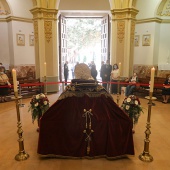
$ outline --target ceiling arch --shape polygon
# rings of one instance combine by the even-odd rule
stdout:
[[[111,8],[112,9],[118,9],[127,8],[131,8],[136,6],[136,0],[109,0]]]
[[[159,5],[157,11],[157,15],[162,16],[170,16],[170,0],[162,0]]]
[[[55,9],[57,5],[56,5],[58,1],[61,1],[59,0],[32,0],[34,8],[36,6],[37,7],[44,8]]]
[[[6,0],[0,0],[0,15],[7,15],[11,13],[10,7],[9,6]]]

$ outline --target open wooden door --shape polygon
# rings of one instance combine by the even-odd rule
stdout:
[[[101,61],[106,61],[108,58],[110,61],[110,51],[109,42],[110,44],[109,32],[110,28],[109,23],[109,15],[108,15],[104,17],[103,18],[101,22]]]
[[[64,79],[64,64],[66,60],[67,62],[67,42],[66,27],[66,19],[65,17],[60,15],[59,20],[59,71],[60,81],[61,83]]]

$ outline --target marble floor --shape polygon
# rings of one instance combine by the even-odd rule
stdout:
[[[26,106],[20,108],[23,133],[25,150],[30,156],[28,160],[22,161],[17,161],[13,158],[18,154],[19,146],[18,141],[17,126],[17,116],[14,101],[4,103],[0,103],[0,126],[1,124],[0,133],[0,170],[66,170],[169,170],[170,168],[170,126],[170,103],[164,104],[159,101],[155,101],[156,105],[152,107],[151,122],[150,149],[150,153],[154,158],[153,162],[144,162],[139,160],[138,156],[143,152],[145,135],[144,133],[146,129],[146,123],[148,111],[147,99],[140,98],[140,100],[144,109],[144,113],[142,113],[138,123],[135,128],[134,140],[135,152],[135,156],[130,156],[124,159],[110,160],[103,158],[89,160],[87,159],[42,159],[37,153],[37,148],[38,134],[36,131],[37,127],[37,123],[32,124],[31,117],[31,113],[27,111],[30,99],[23,99],[22,101]],[[58,98],[58,93],[47,95],[52,105]],[[122,95],[119,102],[121,103],[124,97]],[[116,102],[116,94],[113,97]]]

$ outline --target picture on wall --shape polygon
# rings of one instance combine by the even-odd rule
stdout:
[[[151,39],[151,35],[149,34],[145,34],[147,35],[143,35],[142,44],[144,46],[150,46]]]
[[[17,41],[17,45],[20,46],[25,46],[25,35],[23,34],[17,34],[16,37]]]
[[[135,35],[134,42],[134,46],[139,46],[139,40],[140,36],[139,35]]]
[[[29,42],[30,46],[34,46],[34,35],[29,35]]]

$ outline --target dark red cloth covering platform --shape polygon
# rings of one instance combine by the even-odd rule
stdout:
[[[132,130],[132,122],[129,118],[117,105],[113,100],[111,96],[102,86],[97,84],[93,81],[72,80],[71,85],[67,86],[65,92],[62,93],[59,98],[49,109],[43,116],[40,121],[40,127],[38,147],[38,153],[42,155],[65,157],[91,157],[89,158],[98,157],[105,157],[109,158],[122,156],[127,154],[134,155],[134,148]]]

